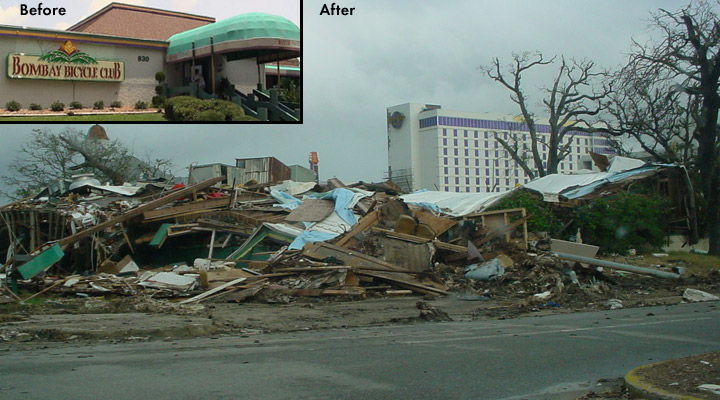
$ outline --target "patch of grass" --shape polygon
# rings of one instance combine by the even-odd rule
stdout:
[[[720,257],[693,253],[674,251],[676,252],[669,252],[667,257],[657,257],[650,255],[645,256],[633,263],[645,266],[657,265],[676,266],[686,266],[688,274],[704,274],[720,268]]]
[[[38,121],[42,122],[47,121],[74,121],[152,121],[160,121],[165,122],[166,120],[161,113],[149,113],[145,114],[126,114],[104,115],[63,116],[27,117],[12,117],[0,118],[0,122],[33,121]]]

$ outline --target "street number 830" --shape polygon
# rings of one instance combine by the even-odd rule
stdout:
[[[150,61],[150,57],[148,56],[138,56],[137,60],[139,61],[137,62],[148,62]]]

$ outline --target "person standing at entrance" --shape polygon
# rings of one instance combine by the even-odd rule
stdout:
[[[199,90],[201,91],[205,91],[205,88],[206,84],[204,79],[202,75],[199,70],[200,69],[195,69],[194,73],[193,80],[197,85]]]

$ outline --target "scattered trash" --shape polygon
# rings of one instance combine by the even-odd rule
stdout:
[[[687,288],[684,292],[682,296],[685,301],[694,302],[698,302],[713,301],[720,300],[720,297],[714,295],[703,291],[689,288]]]
[[[472,264],[466,267],[465,278],[483,281],[489,281],[497,278],[503,275],[505,271],[505,269],[501,263],[500,259],[496,258],[494,259],[482,264]]]
[[[622,309],[623,307],[623,303],[621,300],[617,299],[610,299],[604,303],[605,306],[612,310],[615,309]]]
[[[697,387],[697,389],[703,391],[711,393],[716,395],[720,395],[720,385],[714,384],[702,384]]]

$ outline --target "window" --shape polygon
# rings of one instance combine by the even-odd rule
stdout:
[[[443,136],[447,136],[447,129],[443,129],[442,131]]]
[[[479,147],[479,141],[477,140],[474,141],[474,146],[475,148]]]
[[[468,187],[464,188],[466,189],[466,192],[470,192],[470,188]]]
[[[478,133],[476,130],[474,133],[474,138],[477,139],[478,137]],[[476,142],[477,144],[477,141]]]
[[[445,175],[449,174],[449,169],[448,167],[444,167],[444,173]]]
[[[469,155],[469,150],[466,148],[464,151],[465,158],[466,157],[470,156]]]
[[[466,176],[470,175],[470,170],[469,168],[465,168],[465,174]]]
[[[453,129],[453,136],[456,137],[457,137],[457,129]]]
[[[459,155],[459,151],[456,147],[454,150],[454,155],[457,156]]]
[[[490,170],[491,169],[487,168],[485,170],[485,175],[488,176],[490,175]]]
[[[443,141],[442,142],[444,146],[447,146],[447,138],[443,138]]]
[[[478,149],[474,149],[476,150],[474,151],[475,157],[479,157],[479,151]]]
[[[485,166],[488,167],[489,165],[489,159],[485,159]]]
[[[453,139],[453,144],[454,146],[458,146],[458,139]]]
[[[478,185],[480,185],[480,178],[476,178],[475,180],[475,184]]]
[[[448,165],[448,158],[446,157],[444,157],[443,160],[444,165]]]
[[[459,168],[456,167],[455,170],[455,175],[459,175]]]
[[[467,158],[465,158],[465,165],[468,166],[469,166],[469,159]]]
[[[445,191],[449,191],[450,190],[449,186],[445,186]]]
[[[466,129],[464,132],[464,137],[467,138],[468,136],[468,132]],[[467,146],[467,140],[465,145]]]
[[[446,185],[449,184],[449,177],[445,176],[447,177],[444,177],[444,182]]]
[[[447,155],[448,154],[447,150],[448,150],[447,148],[443,148],[443,155]]]
[[[485,140],[484,144],[486,148],[489,147],[489,141]]]
[[[476,158],[475,161],[475,166],[479,166],[479,159]]]
[[[466,139],[465,141],[464,139],[464,146],[467,147],[468,147],[469,143],[470,142]]]
[[[485,157],[489,157],[489,151],[487,150],[485,150]]]
[[[468,185],[470,184],[470,179],[468,176],[465,181],[465,184]]]
[[[455,177],[455,184],[458,185],[459,183],[459,179],[460,179],[459,177]]]

